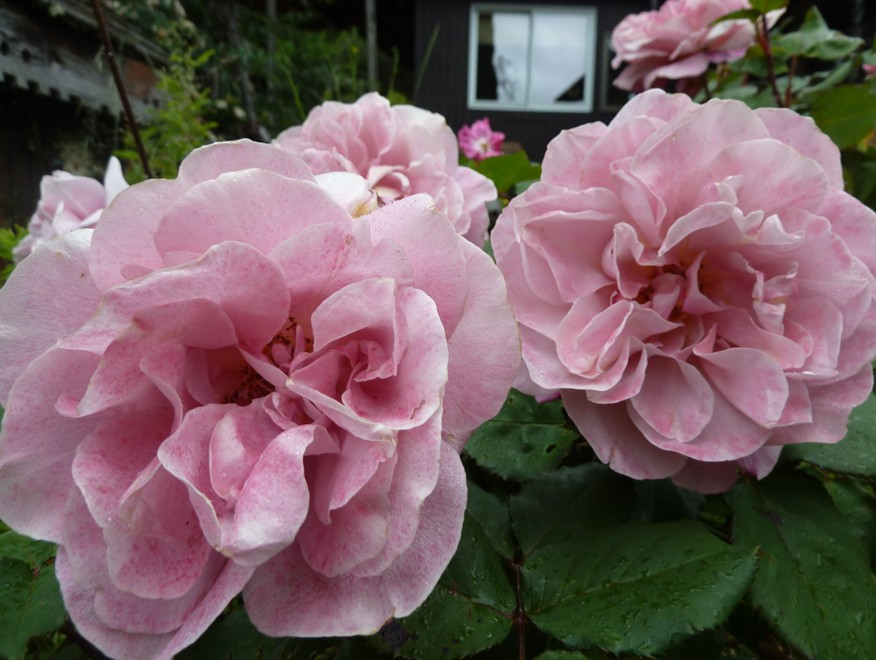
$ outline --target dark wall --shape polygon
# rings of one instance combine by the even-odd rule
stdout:
[[[547,143],[563,129],[598,120],[609,120],[626,96],[618,91],[609,92],[607,105],[601,92],[602,78],[600,73],[606,71],[605,55],[599,43],[597,49],[594,113],[566,113],[516,112],[492,110],[468,110],[467,105],[467,87],[470,2],[463,0],[418,0],[416,4],[415,29],[416,69],[423,79],[413,103],[442,114],[454,130],[484,116],[489,116],[492,127],[505,133],[508,140],[519,142],[533,160],[541,160]],[[607,0],[588,2],[558,0],[542,3],[503,0],[502,4],[569,6],[596,6],[598,15],[598,38],[602,39],[629,13],[645,11],[651,8],[650,0]],[[428,61],[425,56],[431,39],[438,32]]]
[[[103,169],[91,172],[92,159],[96,158],[102,164],[106,162],[112,147],[116,146],[117,120],[106,113],[99,113],[70,102],[64,102],[13,87],[0,85],[0,227],[15,224],[26,225],[37,204],[41,178],[54,170],[66,167],[102,180]],[[80,164],[64,162],[63,145],[78,142],[87,146],[89,161]]]

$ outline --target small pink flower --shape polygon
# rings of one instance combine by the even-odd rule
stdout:
[[[869,64],[865,63],[861,65],[866,76],[869,77],[876,75],[876,64]]]
[[[742,57],[755,40],[754,25],[747,19],[725,21],[712,25],[715,20],[734,11],[751,8],[748,0],[668,0],[657,10],[629,15],[614,28],[611,41],[615,56],[611,64],[616,69],[624,62],[628,64],[613,83],[621,89],[637,92],[663,84],[665,80],[684,81],[698,77],[706,71],[710,63],[733,61]],[[782,10],[770,13],[770,23],[775,22],[781,14]]]
[[[55,567],[67,609],[78,630],[110,657],[170,657],[195,640],[241,591],[251,620],[267,635],[330,636],[373,633],[391,617],[407,615],[427,597],[453,554],[461,532],[467,485],[458,452],[473,429],[499,411],[519,365],[519,340],[500,273],[487,254],[458,235],[426,195],[413,195],[377,210],[367,181],[344,172],[312,176],[304,162],[276,146],[243,142],[214,144],[192,152],[182,163],[177,180],[149,180],[127,189],[105,210],[96,229],[71,232],[39,247],[17,267],[0,293],[0,402],[5,410],[0,441],[0,517],[17,531],[60,544]]]
[[[484,158],[501,155],[501,146],[505,137],[504,133],[492,130],[488,118],[484,118],[473,122],[471,126],[463,125],[458,132],[459,145],[465,156],[477,161],[482,161]]]
[[[368,93],[354,103],[326,102],[312,110],[303,125],[289,128],[277,137],[275,144],[300,156],[316,174],[334,171],[354,172],[367,179],[380,204],[386,204],[413,194],[426,193],[432,197],[437,208],[451,220],[457,232],[479,246],[483,245],[489,221],[486,203],[497,198],[496,188],[490,180],[470,168],[459,166],[457,141],[443,116],[408,105],[390,106],[389,101],[376,93]]]
[[[28,225],[29,234],[13,250],[14,260],[18,262],[31,253],[33,249],[45,241],[78,228],[94,227],[98,221],[102,211],[119,192],[127,187],[118,158],[110,157],[103,184],[92,178],[83,176],[76,176],[60,170],[43,177],[40,186],[41,195],[37,208]]]
[[[751,109],[736,101],[710,101],[700,107],[687,97],[651,90],[631,100],[608,126],[596,122],[563,132],[548,145],[541,181],[513,200],[499,218],[491,239],[521,330],[525,363],[534,385],[562,396],[565,408],[601,460],[631,478],[671,478],[678,484],[705,492],[719,492],[731,487],[740,468],[761,478],[773,468],[783,444],[803,442],[833,443],[843,439],[850,410],[868,397],[874,383],[871,362],[876,354],[876,278],[876,214],[844,191],[839,151],[811,120],[786,109]]]

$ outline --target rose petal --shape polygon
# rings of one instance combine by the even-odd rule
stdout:
[[[255,626],[265,634],[275,636],[333,636],[371,633],[377,630],[390,618],[406,616],[418,606],[435,585],[458,543],[465,504],[464,472],[458,454],[446,444],[442,447],[440,477],[434,490],[424,503],[416,536],[412,545],[381,576],[356,578],[349,576],[330,578],[318,574],[302,559],[298,546],[294,545],[256,571],[243,593],[247,611]]]
[[[668,477],[678,472],[687,461],[684,457],[676,453],[659,449],[645,440],[633,424],[623,404],[606,405],[589,403],[585,393],[572,390],[562,390],[562,396],[565,409],[599,458],[617,472],[638,479],[656,479]]]
[[[97,305],[100,293],[91,278],[88,268],[88,256],[92,231],[84,230],[67,234],[54,240],[37,250],[15,268],[6,286],[0,289],[0,305],[4,310],[0,323],[0,404],[8,408],[7,398],[13,383],[31,362],[56,343],[57,339],[73,332],[90,317]],[[51,297],[44,296],[43,291],[52,291]],[[68,304],[72,297],[78,304]],[[38,299],[41,304],[33,304]]]
[[[60,543],[65,504],[74,485],[71,467],[78,444],[105,420],[101,415],[72,420],[58,413],[54,404],[64,395],[81,396],[87,385],[88,378],[97,365],[98,359],[89,353],[52,348],[34,360],[10,390],[0,436],[0,517],[22,534]]]

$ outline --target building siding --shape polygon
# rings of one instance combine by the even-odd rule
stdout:
[[[617,108],[617,93],[613,94],[615,101],[606,103],[601,92],[605,83],[602,76],[607,69],[606,56],[601,43],[597,44],[596,76],[594,92],[594,113],[528,112],[493,110],[472,110],[467,107],[467,91],[470,6],[475,3],[463,0],[417,0],[415,21],[416,67],[422,81],[413,101],[417,105],[442,114],[454,130],[484,116],[488,116],[494,129],[504,131],[508,140],[520,143],[532,159],[540,160],[549,141],[562,130],[592,121],[609,121]],[[597,33],[600,40],[606,37],[620,20],[629,13],[649,10],[651,5],[649,0],[578,2],[567,0],[552,0],[548,2],[523,2],[519,0],[505,0],[500,4],[535,7],[544,6],[597,7]],[[437,35],[430,55],[426,58],[430,40],[436,31]]]

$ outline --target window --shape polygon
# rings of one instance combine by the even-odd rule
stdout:
[[[468,107],[476,109],[528,110],[566,112],[592,112],[596,48],[596,8],[542,7],[527,8],[517,6],[475,5],[471,9],[470,32]]]

